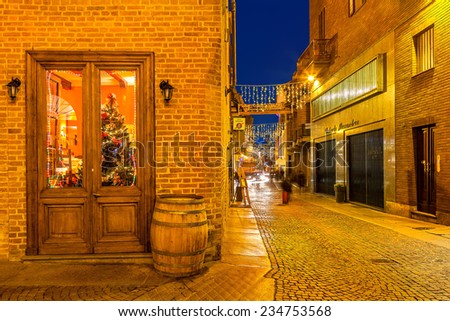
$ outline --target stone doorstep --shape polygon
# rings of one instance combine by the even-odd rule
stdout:
[[[410,211],[411,217],[413,219],[414,219],[431,223],[437,223],[437,218],[436,216],[429,213],[422,212],[418,211]]]

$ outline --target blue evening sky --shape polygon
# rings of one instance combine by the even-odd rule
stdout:
[[[244,85],[282,84],[291,80],[296,68],[297,59],[309,44],[309,0],[236,0],[237,6],[237,85]],[[265,117],[261,120],[255,119],[255,123],[278,121],[273,117]]]

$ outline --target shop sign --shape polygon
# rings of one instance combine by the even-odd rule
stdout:
[[[245,118],[241,117],[235,117],[237,118],[233,118],[233,130],[245,130]]]
[[[354,118],[351,122],[347,123],[339,123],[339,125],[333,125],[335,126],[327,127],[325,128],[325,132],[328,134],[335,133],[335,132],[351,128],[359,125],[359,120],[354,120]]]

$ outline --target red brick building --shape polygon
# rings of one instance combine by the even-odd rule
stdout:
[[[305,81],[309,75],[315,77],[310,106],[311,126],[310,149],[307,156],[313,162],[310,173],[310,191],[334,195],[334,184],[345,185],[347,200],[363,204],[400,215],[425,219],[448,225],[448,192],[445,187],[445,149],[437,146],[445,146],[446,83],[448,82],[446,62],[448,6],[442,1],[413,0],[405,1],[391,1],[351,0],[340,2],[324,0],[310,2],[310,32],[311,44],[298,60],[298,68],[293,77],[293,81]]]
[[[0,102],[0,123],[2,128],[0,147],[0,200],[3,206],[0,212],[0,259],[17,260],[46,255],[59,257],[79,255],[96,256],[106,255],[135,258],[150,256],[149,228],[155,201],[158,194],[195,194],[204,196],[209,232],[206,260],[220,259],[222,222],[228,206],[228,179],[223,147],[228,143],[229,115],[224,90],[228,83],[228,2],[221,0],[140,1],[78,0],[67,1],[51,0],[19,0],[0,4],[2,46],[0,55],[3,85],[9,84],[12,78],[21,82],[17,96],[11,100],[4,85]],[[166,80],[175,88],[170,102],[164,102],[159,85]]]

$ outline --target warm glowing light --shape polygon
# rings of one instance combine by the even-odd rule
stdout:
[[[309,75],[307,79],[308,79],[309,82],[313,82],[315,79],[316,78],[312,75]]]

